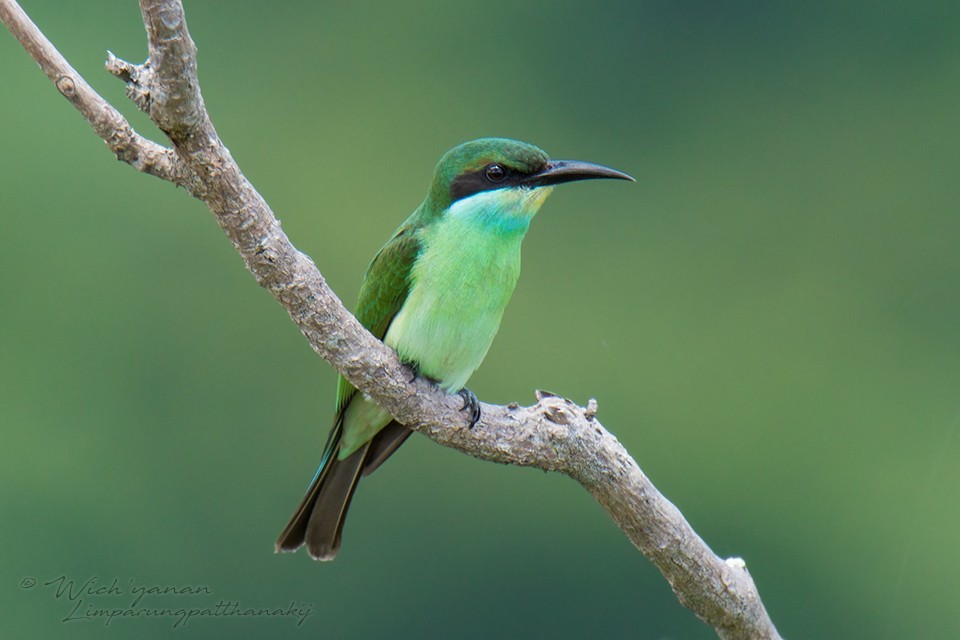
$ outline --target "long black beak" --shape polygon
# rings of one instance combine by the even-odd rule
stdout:
[[[577,161],[556,160],[558,161],[550,161],[544,169],[525,178],[522,182],[525,186],[534,187],[550,186],[575,181],[593,179],[615,179],[635,181],[633,177],[617,170],[593,163]]]

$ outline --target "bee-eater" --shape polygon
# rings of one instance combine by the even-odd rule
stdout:
[[[479,419],[479,402],[464,385],[481,363],[494,338],[520,273],[520,247],[531,221],[556,184],[598,178],[633,180],[629,175],[597,164],[575,161],[551,161],[543,150],[530,144],[504,138],[486,138],[460,144],[440,158],[428,196],[379,251],[365,272],[356,310],[357,319],[419,374],[434,381],[447,392],[459,392],[464,398],[464,409],[471,410],[471,426]],[[319,560],[333,560],[340,546],[342,530],[348,506],[361,476],[371,473],[404,442],[411,432],[340,376],[338,382],[335,419],[317,470],[302,501],[276,543],[277,551],[293,551],[305,543],[311,556]]]

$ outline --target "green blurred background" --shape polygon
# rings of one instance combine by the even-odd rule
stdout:
[[[556,157],[597,161],[637,175],[638,184],[588,183],[558,189],[536,220],[524,248],[524,273],[493,349],[470,385],[485,402],[531,402],[538,386],[583,402],[596,395],[602,420],[718,554],[744,556],[778,628],[789,638],[960,638],[960,250],[960,4],[953,2],[492,2],[186,2],[206,102],[221,135],[246,173],[349,307],[369,258],[425,193],[435,161],[449,147],[476,136],[503,135],[535,142]],[[309,606],[310,618],[195,619],[177,631],[181,638],[557,637],[710,638],[715,634],[677,603],[667,584],[582,489],[563,477],[480,462],[417,437],[360,488],[337,562],[319,566],[302,554],[274,556],[272,544],[313,472],[331,417],[336,374],[313,354],[280,307],[256,285],[203,206],[181,191],[118,163],[8,34],[0,33],[3,135],[0,139],[0,379],[3,626],[15,637],[167,637],[172,619],[61,622],[77,604],[42,583],[60,576],[101,586],[206,586],[213,594],[146,596],[140,606],[175,608],[238,601],[244,607]],[[24,7],[86,78],[149,136],[161,135],[123,97],[123,85],[101,70],[106,48],[134,62],[146,56],[140,14],[134,1],[32,2]],[[84,596],[93,608],[125,607],[131,597]]]

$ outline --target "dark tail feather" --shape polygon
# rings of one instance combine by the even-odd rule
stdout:
[[[360,478],[360,473],[369,448],[368,443],[342,461],[337,458],[339,440],[338,436],[335,442],[329,442],[330,451],[318,473],[291,519],[277,540],[276,551],[293,551],[306,543],[311,557],[320,560],[333,560],[340,546],[343,525],[350,502]]]
[[[328,561],[334,559],[340,547],[343,527],[352,497],[360,480],[362,467],[369,448],[369,442],[343,460],[333,459],[321,489],[318,494],[307,524],[305,538],[308,551],[314,559]]]
[[[291,519],[276,541],[276,551],[293,551],[306,544],[311,557],[320,560],[333,560],[340,547],[343,526],[351,500],[361,477],[371,473],[402,445],[412,431],[394,421],[388,424],[368,443],[343,460],[338,459],[341,423],[336,424],[326,444],[321,467]]]
[[[374,471],[403,444],[412,431],[394,420],[377,433],[371,441],[370,450],[363,466],[362,473],[365,477]]]

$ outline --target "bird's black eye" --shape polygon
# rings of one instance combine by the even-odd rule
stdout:
[[[492,182],[500,182],[505,178],[507,173],[503,166],[499,164],[490,164],[485,168],[484,172],[487,179]]]

